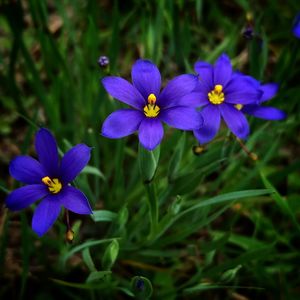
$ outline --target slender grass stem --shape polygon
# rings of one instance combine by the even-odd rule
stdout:
[[[150,240],[154,237],[157,231],[158,222],[159,218],[159,208],[157,196],[155,191],[155,187],[153,182],[151,182],[145,185],[147,191],[148,199],[149,210],[150,224],[150,233],[148,237]]]

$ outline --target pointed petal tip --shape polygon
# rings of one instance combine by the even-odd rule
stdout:
[[[140,144],[146,149],[150,151],[154,150],[161,142],[163,138],[164,133],[163,126],[160,120],[153,118],[154,119],[148,118],[141,122],[139,129],[138,135]]]
[[[17,180],[22,182],[28,184],[40,183],[42,178],[47,175],[45,170],[43,166],[36,160],[29,156],[25,155],[21,155],[16,157],[10,162],[9,167],[9,174],[14,178]]]
[[[133,65],[131,71],[131,75],[133,84],[136,89],[142,94],[145,100],[152,93],[158,96],[161,86],[161,75],[159,70],[157,66],[151,61],[147,59],[138,59]]]
[[[44,198],[38,205],[35,210],[32,220],[32,228],[35,233],[40,237],[42,237],[45,233],[49,231],[49,230],[57,219],[60,213],[61,209],[61,205],[59,201],[54,201],[57,199],[52,199],[53,195]]]
[[[84,193],[82,192],[78,189],[71,186],[66,186],[60,198],[60,203],[67,209],[75,213],[87,215],[88,214],[92,214],[92,209],[88,200]]]
[[[90,159],[91,155],[91,148],[84,144],[77,144],[77,145],[73,147],[67,152],[66,152],[61,161],[60,170],[61,178],[64,183],[68,183],[74,180],[77,176],[88,163]]]

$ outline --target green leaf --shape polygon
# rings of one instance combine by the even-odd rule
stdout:
[[[93,211],[93,214],[91,215],[92,219],[96,222],[111,222],[115,221],[118,216],[118,214],[110,211],[108,210],[96,210],[98,211]]]
[[[117,218],[118,223],[120,227],[126,226],[124,225],[126,224],[128,220],[128,216],[129,214],[127,206],[124,206],[119,212]]]
[[[241,266],[240,264],[235,267],[236,268],[230,269],[224,272],[221,276],[220,281],[224,283],[227,283],[231,281],[236,277],[237,273],[242,267],[242,264]]]
[[[105,270],[110,270],[117,258],[119,251],[119,244],[117,240],[113,240],[108,246],[106,249],[102,259],[102,265]]]
[[[111,275],[112,272],[110,271],[93,271],[95,272],[91,272],[86,280],[87,284],[88,283],[95,281],[101,280],[106,276]]]
[[[183,292],[185,293],[183,294],[191,294],[198,293],[204,291],[215,289],[239,289],[237,288],[244,289],[262,290],[265,289],[260,287],[244,286],[239,286],[221,285],[205,283],[201,283],[190,288],[186,288]]]
[[[75,253],[90,247],[106,243],[110,242],[116,239],[104,239],[102,240],[91,240],[84,243],[73,248],[62,257],[62,263],[65,264],[68,259]]]
[[[90,248],[85,248],[82,252],[82,256],[85,263],[91,272],[97,271],[94,263],[90,253]]]
[[[272,192],[272,193],[271,197],[275,200],[277,204],[282,210],[285,213],[290,217],[296,228],[300,231],[300,226],[294,213],[291,209],[288,202],[282,197],[271,183],[263,173],[261,170],[260,174],[263,182],[266,188],[270,189]]]
[[[158,226],[159,230],[159,235],[161,235],[169,228],[179,219],[189,213],[193,212],[198,209],[213,205],[225,203],[229,201],[258,196],[269,194],[273,191],[266,189],[262,189],[260,190],[250,190],[240,191],[229,193],[224,194],[216,196],[207,200],[201,201],[196,201],[198,202],[194,205],[193,205],[174,216],[174,217],[170,218],[170,215],[166,215],[161,221]],[[187,201],[185,204],[188,205]]]
[[[258,190],[249,190],[233,192],[220,195],[216,196],[204,201],[199,201],[199,203],[190,207],[181,213],[181,215],[185,215],[189,212],[202,207],[219,204],[225,202],[232,200],[237,200],[237,199],[254,197],[268,194],[272,193],[272,190],[268,189],[262,189]]]
[[[89,174],[100,177],[101,179],[106,180],[105,176],[104,175],[98,168],[91,166],[87,165],[82,171],[81,173],[85,174]]]
[[[144,182],[150,182],[153,178],[158,164],[160,153],[160,146],[157,146],[153,151],[149,151],[144,148],[140,145],[139,146],[139,151],[138,155],[140,171]]]
[[[175,215],[177,215],[180,211],[183,205],[184,200],[181,196],[177,195],[175,200],[173,201],[169,207],[169,209],[168,209],[170,214],[174,216]]]
[[[186,139],[186,135],[184,131],[183,133],[177,144],[175,148],[175,150],[170,160],[168,172],[168,177],[171,182],[177,175],[180,165],[180,161],[181,162],[185,146]]]
[[[60,285],[70,287],[81,289],[103,289],[103,286],[102,286],[97,283],[98,284],[86,283],[81,283],[69,282],[57,279],[51,278],[50,278],[52,281]]]

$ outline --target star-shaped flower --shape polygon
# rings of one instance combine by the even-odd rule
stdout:
[[[249,126],[247,120],[242,112],[235,107],[238,104],[246,104],[257,103],[261,96],[262,92],[257,88],[244,76],[233,72],[229,57],[223,53],[217,60],[213,66],[209,63],[200,61],[195,64],[195,70],[199,77],[198,85],[193,92],[183,97],[182,102],[187,103],[195,107],[202,107],[201,113],[204,119],[204,126],[198,130],[194,130],[194,134],[200,143],[206,143],[212,140],[219,130],[221,119],[223,119],[231,131],[238,137],[243,139],[247,137],[249,133]]]
[[[29,206],[34,202],[38,200],[42,200],[38,205],[33,216],[32,223],[32,228],[40,237],[46,233],[58,217],[62,206],[75,213],[82,214],[91,214],[92,210],[86,197],[81,191],[69,185],[87,164],[90,158],[90,154],[91,148],[83,144],[79,144],[68,151],[60,161],[56,141],[50,132],[46,129],[42,128],[37,132],[35,140],[35,146],[39,161],[29,156],[17,156],[10,164],[9,169],[11,176],[27,185],[17,189],[10,193],[6,199],[6,206],[13,211],[19,211]]]
[[[197,83],[197,76],[186,74],[176,77],[167,84],[165,88],[161,91],[161,75],[157,67],[151,61],[141,59],[136,61],[132,68],[132,84],[122,78],[113,76],[105,77],[102,81],[104,87],[109,94],[120,101],[133,107],[129,109],[121,109],[109,115],[102,126],[102,135],[109,138],[121,138],[129,135],[138,130],[139,140],[143,147],[149,150],[153,150],[161,142],[164,132],[162,122],[181,130],[195,130],[201,127],[203,122],[202,116],[192,107],[186,102],[182,101],[182,97],[192,91],[195,87]]]

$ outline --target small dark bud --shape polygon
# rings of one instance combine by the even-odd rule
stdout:
[[[98,60],[98,63],[101,68],[104,68],[108,67],[109,63],[109,58],[106,56],[100,56]]]
[[[255,33],[253,28],[252,26],[248,26],[243,30],[242,34],[245,39],[250,40],[254,38],[255,37]]]
[[[143,291],[145,286],[145,285],[144,281],[140,278],[136,281],[136,287],[138,290]]]

